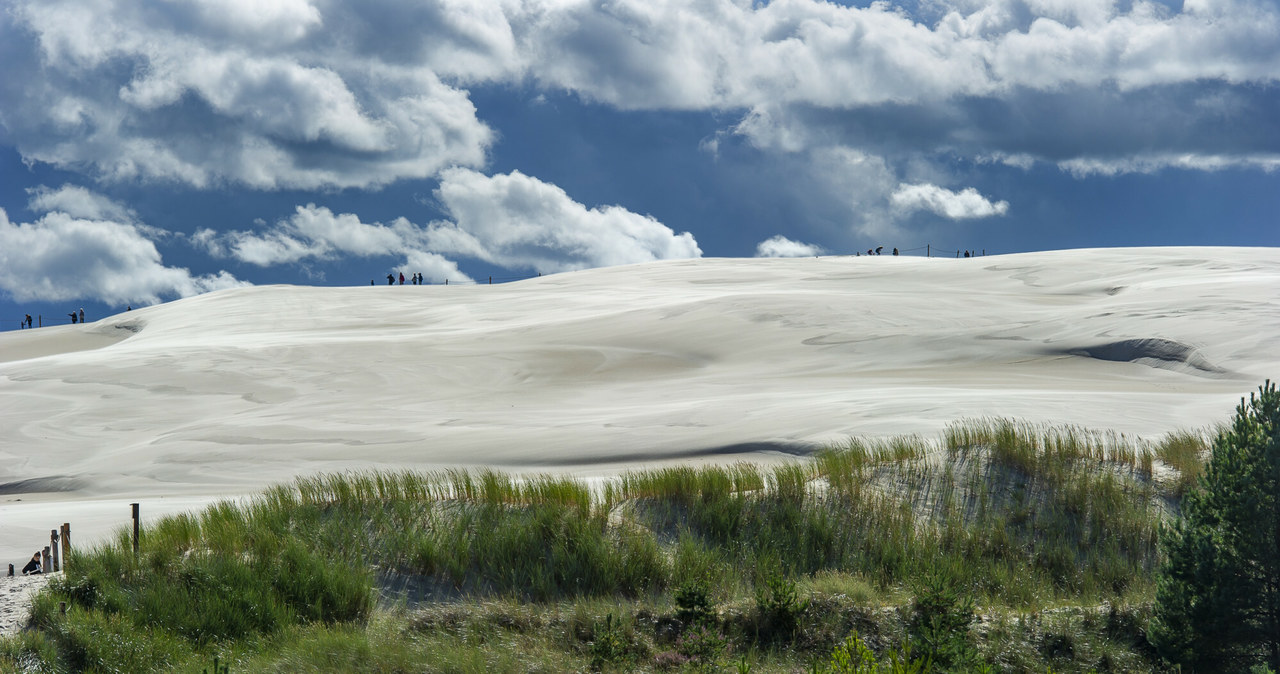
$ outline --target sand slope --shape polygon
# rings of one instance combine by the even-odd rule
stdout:
[[[935,433],[959,418],[996,415],[1149,434],[1225,421],[1239,398],[1280,372],[1280,249],[1175,248],[1064,251],[967,259],[836,257],[782,260],[718,259],[667,262],[575,272],[497,286],[257,287],[224,291],[134,311],[91,323],[0,334],[0,561],[27,558],[60,522],[72,520],[77,542],[98,539],[108,527],[127,523],[129,501],[141,501],[151,516],[309,473],[353,468],[488,465],[509,469],[605,473],[645,461],[790,457],[851,435]]]

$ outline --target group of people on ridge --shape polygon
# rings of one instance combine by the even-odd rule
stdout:
[[[416,273],[411,276],[411,283],[414,285],[421,285],[426,283],[422,273]],[[388,285],[395,285],[396,279],[395,275],[390,272],[387,276]],[[400,271],[399,276],[399,285],[403,285],[406,279],[404,274]]]

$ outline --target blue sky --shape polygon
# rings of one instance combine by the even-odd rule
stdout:
[[[243,284],[363,285],[401,271],[455,284],[669,258],[850,254],[878,246],[1006,253],[1063,248],[1157,245],[1276,246],[1280,232],[1280,7],[1269,1],[942,0],[841,4],[802,0],[363,0],[9,0],[0,20],[0,296],[0,329],[13,329],[26,312],[57,324],[82,306],[90,320],[133,307]]]

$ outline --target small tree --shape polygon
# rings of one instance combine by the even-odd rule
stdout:
[[[1239,671],[1263,663],[1280,672],[1280,395],[1270,380],[1237,409],[1233,425],[1216,436],[1209,464],[1198,485],[1184,499],[1182,517],[1171,527],[1163,528],[1159,537],[1165,558],[1159,578],[1150,638],[1163,658],[1194,672]]]
[[[944,572],[935,572],[926,577],[917,589],[908,626],[910,639],[931,662],[932,670],[940,672],[965,672],[986,671],[980,654],[972,642],[970,626],[975,616],[973,600],[963,593],[955,580]]]

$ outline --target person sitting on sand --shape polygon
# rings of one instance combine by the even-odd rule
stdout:
[[[22,575],[38,574],[42,573],[41,562],[41,552],[36,552],[31,559],[22,569]]]

